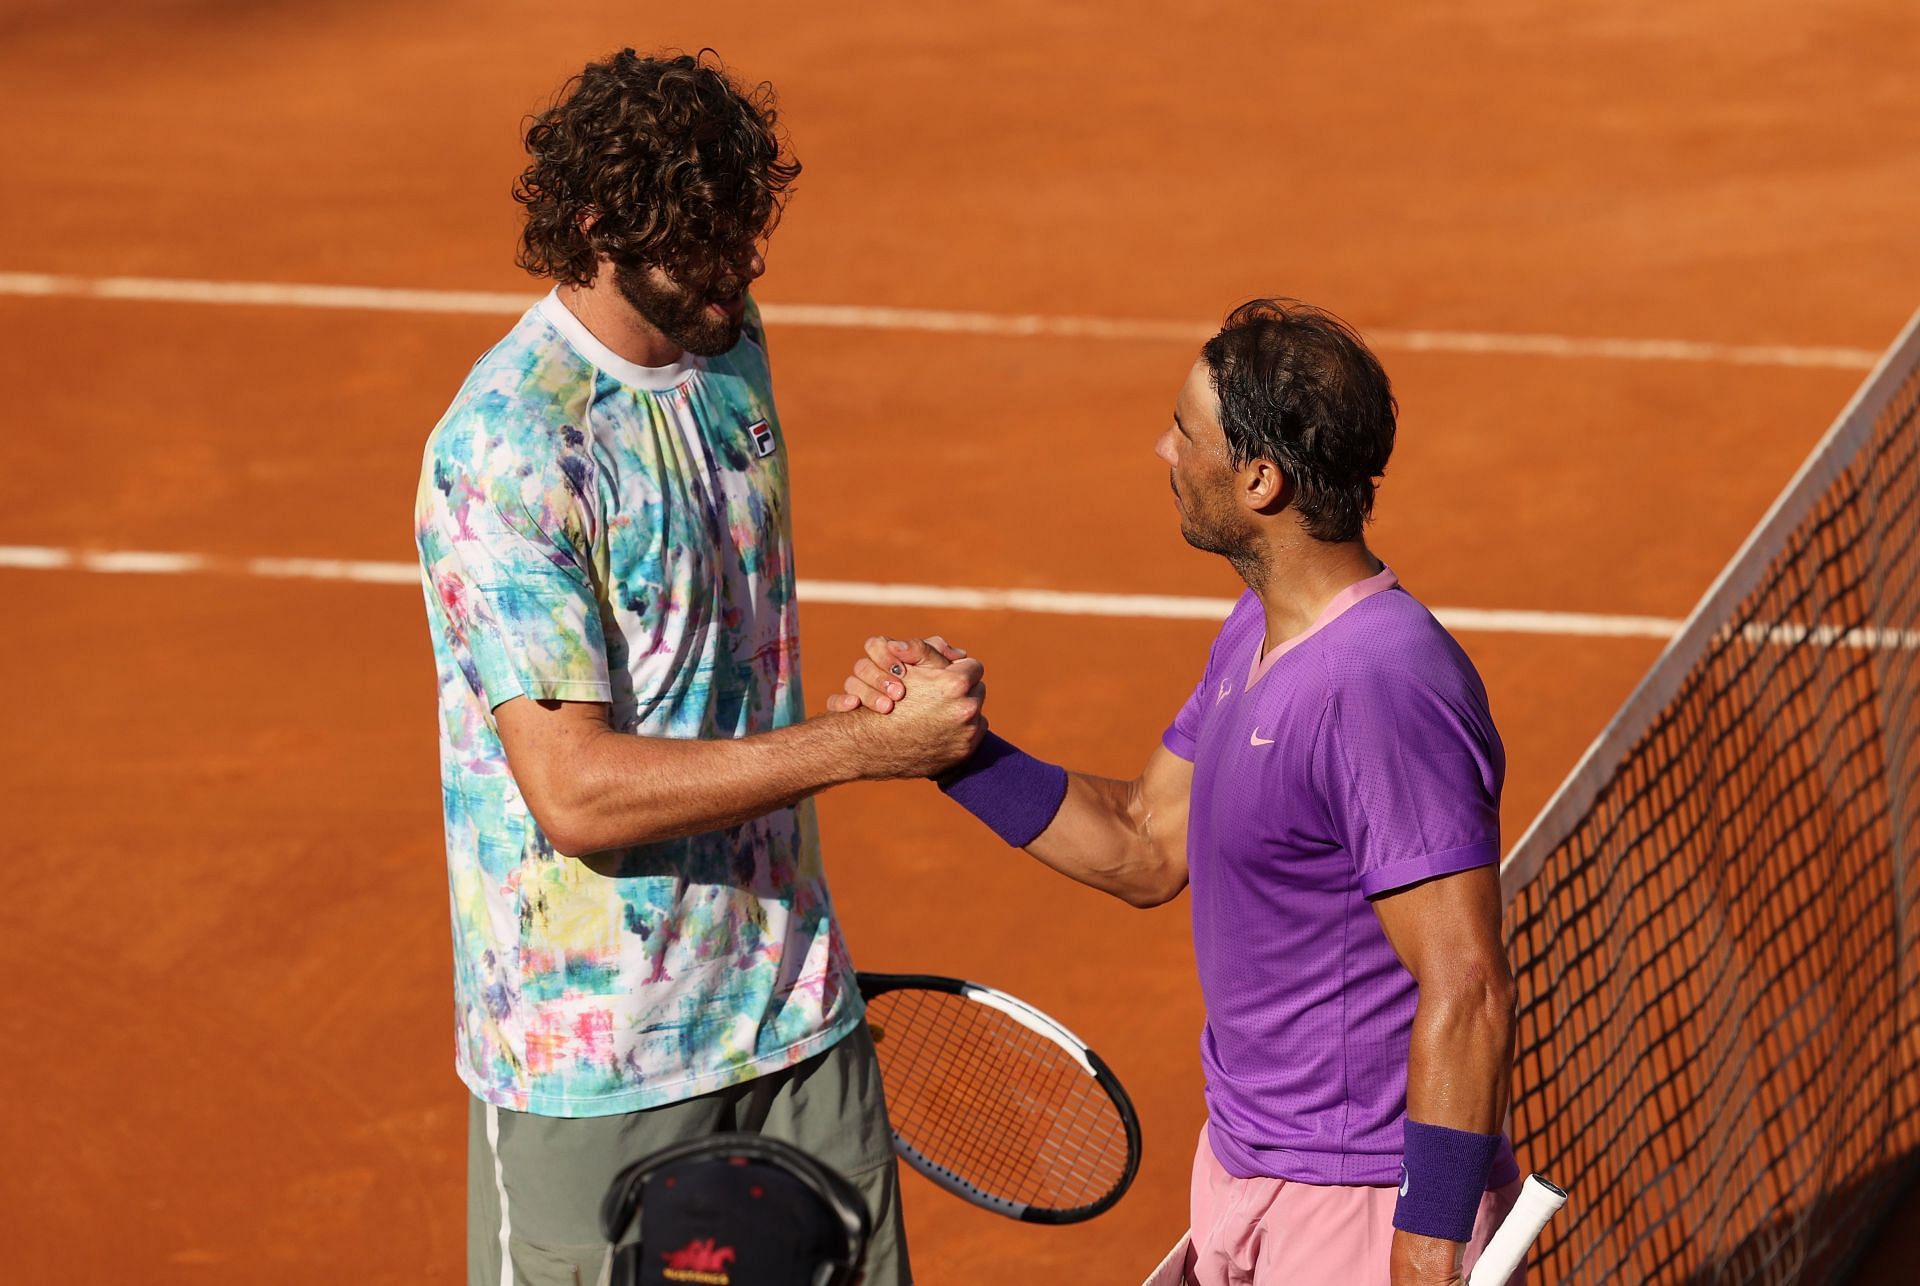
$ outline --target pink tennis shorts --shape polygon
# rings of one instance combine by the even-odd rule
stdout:
[[[1190,1197],[1190,1228],[1184,1260],[1184,1280],[1191,1286],[1389,1286],[1390,1250],[1397,1193],[1393,1187],[1317,1186],[1264,1177],[1245,1179],[1232,1176],[1218,1163],[1203,1125],[1194,1157]],[[1470,1271],[1484,1246],[1520,1194],[1520,1181],[1485,1194],[1465,1256],[1465,1271]],[[1525,1286],[1524,1266],[1510,1277],[1506,1286]],[[1168,1271],[1153,1280],[1177,1283],[1182,1279]],[[1170,1254],[1167,1269],[1182,1261]]]

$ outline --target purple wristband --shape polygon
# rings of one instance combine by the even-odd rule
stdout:
[[[1067,786],[1066,769],[1036,759],[989,731],[970,757],[936,778],[940,790],[976,816],[1009,845],[1023,848],[1044,832],[1060,809]]]
[[[1392,1224],[1396,1229],[1449,1241],[1466,1242],[1472,1238],[1475,1221],[1502,1138],[1501,1134],[1481,1134],[1428,1124],[1406,1120],[1401,1188]]]

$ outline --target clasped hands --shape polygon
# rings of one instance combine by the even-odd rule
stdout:
[[[854,717],[859,734],[882,767],[875,775],[891,777],[932,777],[969,756],[986,732],[984,666],[965,651],[936,636],[908,641],[874,635],[864,642],[865,655],[854,664],[841,692],[827,699],[828,712]]]

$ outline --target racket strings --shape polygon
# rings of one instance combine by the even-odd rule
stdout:
[[[1035,1057],[1038,1051],[1025,1031],[992,1033],[996,1040],[982,1040],[975,1022],[971,1031],[947,1031],[938,1042],[922,1042],[914,1052],[916,1059],[908,1069],[908,1078],[926,1087],[930,1076],[948,1075],[947,1092],[922,1092],[920,1119],[928,1143],[939,1137],[957,1158],[977,1165],[992,1146],[1020,1144],[1027,1157],[1035,1157],[1045,1140],[1033,1140],[1030,1115],[1019,1111],[1060,1095],[1060,1070]],[[974,1092],[953,1092],[965,1086],[974,1090],[988,1085],[1005,1090],[1017,1084],[1022,1087],[997,1110]],[[1016,1037],[1016,1044],[1003,1044],[1008,1036]],[[965,1007],[959,1014],[974,1017]],[[1018,1061],[1007,1058],[1018,1051]]]
[[[1029,1206],[1066,1210],[1090,1205],[1111,1191],[1123,1178],[1128,1156],[1127,1129],[1116,1105],[1070,1051],[998,1010],[957,995],[920,989],[882,993],[870,1002],[869,1013],[895,1127],[923,1156],[995,1196]]]
[[[994,1031],[952,1030],[934,1042],[922,1042],[905,1069],[907,1079],[922,1089],[915,1097],[923,1110],[908,1114],[907,1132],[930,1159],[974,1180],[978,1186],[1023,1203],[1069,1206],[1078,1203],[1075,1178],[1097,1198],[1119,1176],[1117,1167],[1088,1167],[1080,1160],[1092,1141],[1086,1109],[1105,1102],[1088,1103],[1090,1083],[1082,1070],[1051,1043],[1013,1022],[987,1023]],[[959,1002],[966,1009],[980,1009],[970,1002]]]

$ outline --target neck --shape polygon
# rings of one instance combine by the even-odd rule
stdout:
[[[1264,605],[1267,649],[1307,631],[1339,592],[1382,571],[1382,565],[1360,538],[1349,542],[1320,542],[1289,523],[1286,530],[1234,559],[1236,568]]]
[[[670,367],[684,356],[684,350],[643,318],[614,283],[612,265],[603,262],[593,282],[585,286],[562,285],[557,292],[561,302],[588,330],[593,336],[619,357],[644,367]]]

